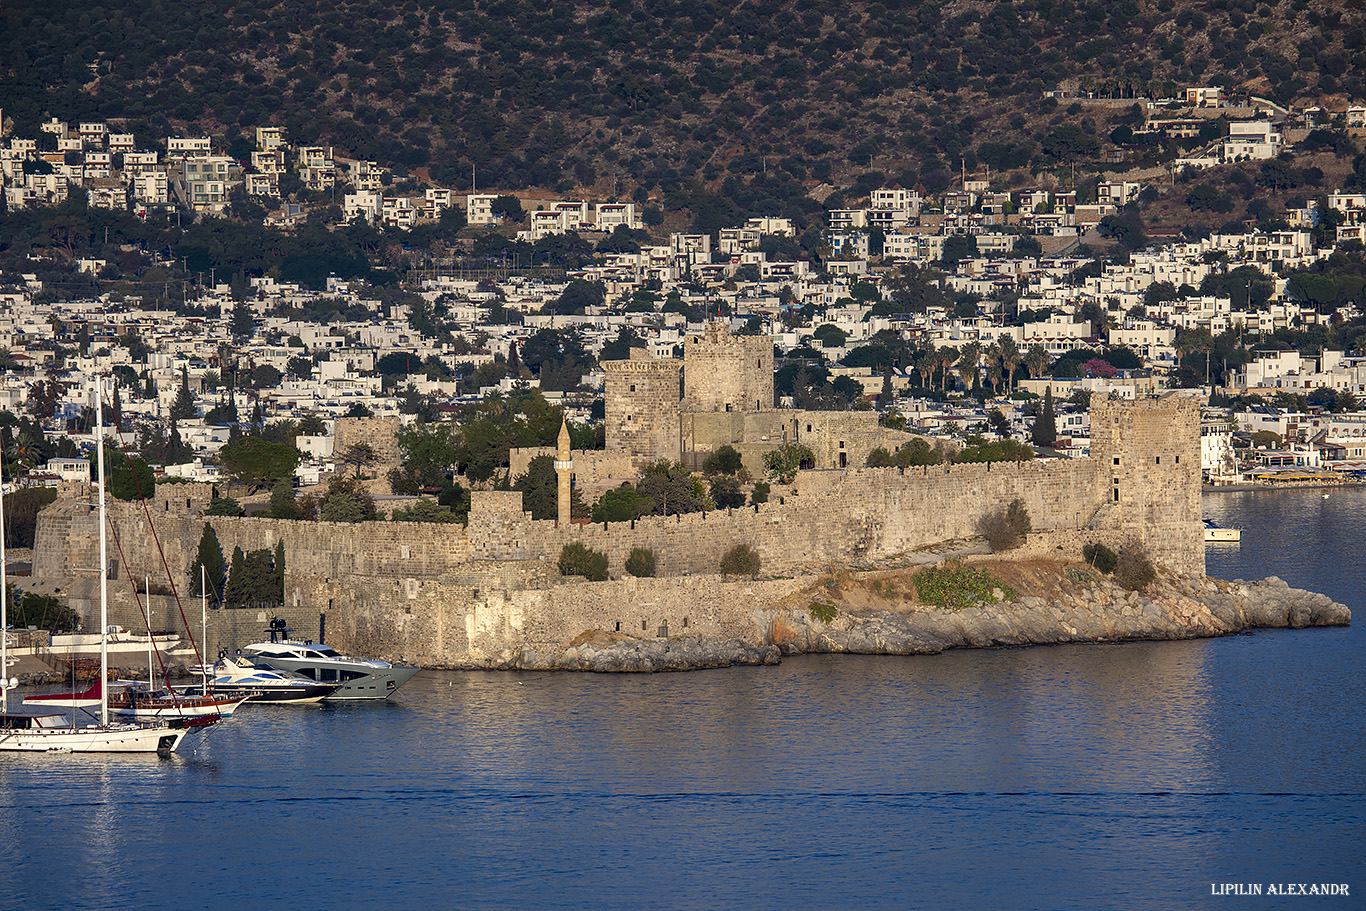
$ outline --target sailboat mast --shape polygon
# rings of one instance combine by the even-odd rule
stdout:
[[[204,688],[204,695],[208,695],[207,679],[208,675],[207,654],[207,601],[206,578],[206,567],[201,562],[201,631],[200,652],[202,676],[202,684]]]
[[[107,693],[108,663],[107,634],[107,583],[108,569],[106,527],[106,473],[102,416],[102,379],[97,377],[95,381],[96,401],[96,440],[98,473],[99,566],[100,576],[100,630],[101,652],[100,687],[101,701],[101,725],[108,727],[109,715]]]
[[[8,691],[10,687],[9,668],[9,661],[7,652],[8,632],[7,605],[7,578],[6,574],[7,560],[4,553],[5,534],[3,504],[3,470],[0,464],[0,712],[8,712]],[[4,455],[0,452],[0,463]]]
[[[145,595],[148,643],[148,686],[149,692],[155,689],[153,674],[153,637],[150,619],[151,612],[150,593],[150,575],[145,575]]]

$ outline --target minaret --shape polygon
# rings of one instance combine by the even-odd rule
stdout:
[[[567,525],[571,519],[571,481],[574,464],[571,455],[571,443],[566,421],[562,417],[562,423],[557,442],[557,456],[554,463],[558,482],[557,496],[558,514],[558,522],[562,525]]]

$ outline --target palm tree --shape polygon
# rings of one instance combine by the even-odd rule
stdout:
[[[946,346],[938,349],[935,353],[936,362],[941,371],[941,391],[946,391],[949,369],[958,359],[960,354],[956,349]]]
[[[998,343],[1000,351],[1001,364],[1007,379],[1007,392],[1013,391],[1013,375],[1023,361],[1023,357],[1013,337],[1004,335],[999,338]]]
[[[1051,359],[1042,345],[1036,344],[1028,349],[1024,356],[1024,365],[1027,369],[1031,378],[1036,378],[1042,376],[1046,370]]]
[[[929,388],[930,378],[938,367],[938,360],[935,348],[931,344],[926,348],[917,350],[913,357],[913,367],[921,375],[922,387]]]
[[[993,397],[997,394],[999,385],[1004,377],[1004,373],[1001,361],[997,356],[989,356],[986,369],[986,376],[992,387]]]
[[[983,348],[982,360],[987,380],[992,384],[993,394],[996,395],[996,387],[1003,375],[1000,365],[1000,348],[995,342]],[[995,375],[993,379],[993,370]]]
[[[978,375],[979,362],[982,354],[982,345],[978,342],[974,341],[961,346],[957,371],[964,384],[967,391],[972,391],[973,381]]]

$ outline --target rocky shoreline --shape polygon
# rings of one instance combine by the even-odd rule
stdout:
[[[1028,595],[953,611],[923,605],[859,604],[840,610],[830,623],[817,618],[801,594],[768,611],[769,626],[762,640],[637,639],[594,630],[579,637],[566,650],[547,656],[528,648],[499,665],[504,669],[643,673],[779,663],[781,657],[808,653],[884,655],[930,655],[957,648],[1016,647],[1072,643],[1194,639],[1230,635],[1253,629],[1349,626],[1351,610],[1321,594],[1293,588],[1275,576],[1254,582],[1216,580],[1208,577],[1164,576],[1140,592],[1128,591],[1107,577],[1071,572],[1081,578],[1062,576],[1048,596]]]
[[[953,611],[918,602],[912,582],[915,570],[907,569],[859,573],[839,572],[802,585],[777,604],[756,606],[756,615],[767,625],[760,635],[713,640],[694,637],[640,638],[597,630],[586,631],[564,648],[511,652],[498,662],[450,669],[577,671],[601,673],[646,673],[779,664],[783,657],[805,654],[930,655],[953,649],[1220,637],[1254,629],[1349,626],[1351,610],[1321,594],[1293,588],[1276,577],[1250,582],[1164,574],[1141,591],[1130,591],[1084,565],[1046,561],[990,561],[974,562],[987,567],[1024,594]],[[57,674],[49,673],[19,674],[23,685],[61,683]],[[183,676],[185,668],[171,667],[172,676]]]

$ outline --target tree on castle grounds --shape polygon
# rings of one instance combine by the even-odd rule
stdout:
[[[142,499],[150,499],[155,494],[155,477],[148,463],[141,458],[132,456],[115,447],[112,443],[105,443],[105,464],[108,475],[106,486],[107,491],[111,497],[122,500],[134,501]],[[92,477],[98,477],[98,461],[92,467]]]
[[[292,477],[301,457],[299,451],[291,445],[266,441],[258,437],[248,436],[222,448],[219,453],[219,460],[232,478],[254,490],[264,487],[271,487],[281,478]]]
[[[605,554],[591,549],[579,542],[571,542],[563,546],[558,562],[558,569],[563,576],[579,575],[591,581],[605,581],[608,577],[608,562]]]
[[[703,473],[709,476],[719,474],[736,475],[743,469],[742,458],[738,450],[728,444],[723,444],[703,461]]]
[[[1033,459],[1035,454],[1031,446],[1016,440],[1008,439],[989,441],[977,435],[971,435],[965,439],[966,445],[953,457],[953,461],[963,463],[971,463],[1009,461],[1025,461]]]
[[[636,488],[639,493],[652,499],[655,505],[654,513],[663,516],[702,511],[708,502],[705,488],[701,480],[693,477],[679,461],[659,460],[644,467]]]
[[[459,460],[455,439],[455,425],[448,423],[428,423],[417,421],[400,428],[397,435],[397,442],[401,455],[401,465],[389,472],[389,480],[394,493],[417,494],[424,488],[440,488],[446,481],[447,475],[455,469]]]
[[[456,515],[451,509],[426,499],[417,499],[408,509],[396,508],[391,512],[391,520],[397,522],[423,522],[445,524],[460,522],[462,517]]]
[[[9,619],[13,627],[18,628],[34,627],[56,634],[74,632],[78,627],[81,620],[78,612],[66,605],[56,596],[25,592],[16,600],[16,590],[11,588],[5,596],[11,600],[8,606]]]
[[[245,514],[239,501],[235,498],[224,496],[214,496],[205,511],[206,516],[224,516],[239,517]]]
[[[293,520],[302,518],[302,511],[295,493],[293,478],[281,478],[273,486],[270,499],[269,518]]]
[[[221,545],[212,527],[205,522],[201,535],[196,556],[190,570],[190,593],[196,596],[212,596],[215,601],[221,601],[226,570],[226,563],[223,556]]]
[[[810,469],[815,467],[815,455],[807,446],[796,443],[785,443],[777,449],[764,454],[764,467],[771,479],[784,484],[791,483],[798,469]]]
[[[556,519],[558,515],[558,476],[554,466],[554,458],[547,455],[533,457],[528,464],[528,470],[513,482],[512,488],[523,492],[523,510],[531,514],[534,519]],[[589,511],[577,489],[571,489],[571,518],[587,518]]]
[[[624,565],[627,572],[636,577],[654,577],[656,573],[656,563],[653,549],[636,547],[632,549]]]
[[[654,500],[637,492],[627,481],[617,488],[605,491],[593,505],[591,514],[592,522],[619,522],[632,521],[653,513],[655,506]]]
[[[977,524],[977,531],[988,543],[994,553],[1014,548],[1023,543],[1032,526],[1028,512],[1022,500],[1016,498],[1006,506],[992,511],[980,517]]]
[[[710,482],[709,489],[710,497],[716,509],[739,508],[745,505],[746,497],[739,480],[731,475],[720,475],[713,478]]]
[[[868,456],[866,461],[867,467],[898,467],[903,469],[914,466],[938,465],[944,461],[943,454],[932,447],[926,439],[916,437],[899,447],[895,453],[889,453],[885,447],[876,447]]]
[[[377,515],[374,500],[359,479],[337,475],[332,478],[319,506],[320,516],[323,521],[336,522],[361,522],[375,519]]]
[[[747,575],[752,578],[757,575],[761,567],[761,559],[757,551],[747,543],[740,543],[729,549],[721,559],[719,568],[722,573],[728,575]]]
[[[282,575],[278,574],[274,562],[275,556],[270,549],[260,549],[244,552],[239,545],[234,550],[224,590],[224,602],[226,606],[237,608],[280,604],[283,598]]]
[[[364,468],[374,464],[378,461],[378,456],[373,446],[368,443],[361,442],[349,445],[341,455],[340,461],[344,464],[354,466],[356,478],[361,477]]]

